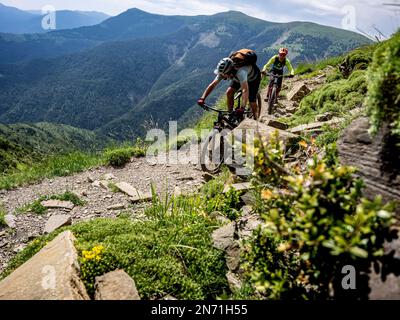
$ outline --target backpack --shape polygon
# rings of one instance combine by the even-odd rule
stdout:
[[[255,65],[257,62],[257,55],[255,51],[250,49],[241,49],[241,50],[234,52],[229,57],[233,60],[235,67],[239,68],[245,66],[251,65]]]

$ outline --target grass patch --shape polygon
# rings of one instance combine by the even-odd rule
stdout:
[[[373,61],[368,72],[368,100],[367,98],[368,110],[372,125],[371,131],[375,134],[384,122],[389,124],[392,135],[400,139],[400,48],[400,30],[390,39],[379,46],[373,56]]]
[[[138,138],[134,145],[126,144],[119,147],[108,148],[104,151],[105,163],[110,166],[117,167],[121,167],[128,163],[132,157],[144,157],[146,154],[148,146],[142,139]]]
[[[328,67],[329,66],[335,67],[339,65],[345,57],[342,54],[341,56],[331,57],[320,61],[315,63],[311,63],[299,64],[295,71],[295,74],[298,75],[313,74],[312,76],[310,75],[310,77],[318,75],[320,71]]]
[[[19,163],[16,168],[0,175],[0,190],[7,190],[41,181],[46,178],[50,178],[63,176],[67,176],[87,170],[87,169],[108,164],[114,163],[118,164],[121,159],[127,159],[126,154],[129,154],[129,159],[132,157],[141,157],[146,155],[147,145],[141,139],[137,139],[134,145],[116,146],[108,148],[102,152],[94,153],[73,152],[69,154],[56,155],[52,155],[40,162],[32,162],[31,164]]]
[[[357,70],[351,75],[349,79],[343,79],[326,84],[303,99],[297,112],[290,118],[286,121],[289,125],[294,126],[314,122],[317,115],[327,112],[331,112],[335,116],[343,117],[351,110],[361,105],[365,99],[365,96],[367,92],[366,71],[362,70]]]
[[[42,205],[41,202],[49,200],[53,200],[68,201],[72,202],[75,206],[84,206],[85,204],[86,203],[82,200],[75,194],[71,192],[68,191],[64,193],[59,195],[45,196],[40,197],[39,199],[16,210],[20,213],[32,212],[38,214],[42,214],[46,213],[47,209],[47,208]]]
[[[170,198],[163,201],[154,196],[153,203],[145,212],[148,219],[144,221],[132,220],[124,216],[114,219],[98,219],[63,228],[50,235],[38,238],[31,243],[11,261],[7,269],[1,276],[3,278],[35,254],[59,233],[65,230],[71,230],[77,238],[76,246],[80,256],[82,278],[88,290],[89,294],[93,295],[95,277],[121,267],[133,278],[143,299],[157,299],[169,294],[179,299],[214,299],[229,292],[227,281],[225,275],[227,271],[223,252],[213,248],[210,235],[218,226],[217,222],[210,219],[204,214],[202,198],[198,196]]]
[[[231,178],[231,174],[227,168],[224,168],[223,172],[215,179],[210,181],[203,186],[201,190],[202,195],[204,200],[203,201],[205,205],[205,211],[209,214],[214,212],[218,212],[225,216],[231,220],[235,220],[240,214],[240,209],[241,199],[240,201],[241,192],[238,192],[232,189],[225,194],[224,195],[223,191],[225,187],[228,183]]]
[[[153,191],[153,203],[144,210],[146,220],[133,220],[130,214],[121,213],[117,219],[101,218],[62,228],[49,235],[42,236],[33,241],[11,260],[6,270],[0,275],[0,279],[4,278],[38,252],[61,232],[71,230],[77,239],[76,246],[78,251],[82,277],[89,294],[94,295],[95,277],[117,269],[124,269],[135,281],[142,299],[159,299],[169,294],[179,299],[194,299],[198,300],[217,299],[231,299],[237,297],[244,299],[254,298],[252,288],[248,285],[234,294],[231,293],[225,276],[227,271],[224,252],[213,248],[211,236],[212,232],[220,226],[218,221],[209,217],[207,213],[216,209],[209,204],[214,195],[221,194],[225,184],[229,182],[231,176],[228,169],[224,169],[221,175],[206,184],[198,195],[158,198]],[[235,197],[227,195],[226,201],[231,202]],[[219,199],[215,204],[220,203]]]
[[[5,189],[7,190],[32,183],[37,182],[46,178],[52,178],[58,176],[66,176],[86,170],[89,168],[104,164],[103,158],[101,154],[87,154],[80,152],[76,152],[66,155],[62,155],[52,156],[46,159],[42,162],[34,163],[28,166],[22,164],[17,167],[19,168],[10,173],[0,175],[0,189]]]
[[[108,185],[107,185],[111,192],[116,193],[118,193],[120,191],[118,187],[117,187],[115,183],[111,182],[109,182]]]
[[[0,227],[4,227],[6,226],[5,219],[6,212],[3,205],[4,204],[0,204]]]

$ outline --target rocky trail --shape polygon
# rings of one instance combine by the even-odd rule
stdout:
[[[146,206],[146,202],[138,202],[123,192],[116,192],[107,187],[124,182],[135,188],[144,195],[151,195],[151,186],[155,185],[158,195],[163,196],[166,191],[170,194],[178,192],[193,192],[203,184],[202,172],[193,165],[155,165],[144,158],[135,158],[122,169],[107,167],[99,167],[68,177],[59,177],[51,179],[46,179],[36,184],[8,191],[1,191],[0,202],[4,204],[8,217],[8,222],[11,228],[0,231],[0,273],[4,270],[9,260],[26,246],[28,242],[47,231],[62,225],[73,224],[90,219],[102,217],[115,217],[123,211],[139,219],[143,217],[143,210]],[[49,208],[45,214],[41,215],[34,213],[19,213],[18,209],[37,200],[39,197],[58,194],[62,194],[68,191],[74,193],[87,204],[83,206],[76,206],[72,208]]]

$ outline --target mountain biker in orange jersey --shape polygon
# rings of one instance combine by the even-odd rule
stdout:
[[[239,67],[235,66],[233,60],[230,58],[224,58],[219,62],[217,67],[213,73],[217,76],[212,83],[207,88],[198,102],[199,105],[204,105],[207,98],[222,80],[230,80],[231,82],[226,94],[227,94],[227,103],[228,111],[232,113],[234,106],[234,94],[241,88],[243,92],[242,100],[243,100],[241,112],[244,112],[249,102],[254,116],[257,119],[259,115],[259,111],[257,105],[257,96],[261,80],[261,73],[256,64]]]
[[[287,57],[288,53],[288,48],[281,48],[278,55],[273,56],[264,67],[262,71],[262,75],[266,75],[269,69],[272,65],[271,74],[283,76],[284,72],[284,68],[287,67],[290,73],[290,77],[294,77],[294,70],[290,61]],[[279,77],[278,81],[277,100],[282,87],[283,77]],[[269,88],[268,97],[270,96],[272,88],[274,81],[273,77],[271,77]]]

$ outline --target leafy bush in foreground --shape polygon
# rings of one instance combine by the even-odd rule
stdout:
[[[362,182],[353,178],[354,168],[337,165],[328,167],[325,161],[315,158],[309,165],[308,173],[282,177],[281,188],[264,188],[260,193],[260,199],[264,204],[261,214],[266,224],[264,228],[258,230],[253,241],[247,243],[244,268],[258,290],[271,299],[327,299],[331,297],[339,298],[348,295],[354,298],[366,298],[368,293],[368,280],[363,274],[368,271],[373,261],[377,261],[383,254],[383,241],[390,238],[390,227],[393,223],[393,204],[384,205],[378,196],[373,202],[361,197]],[[347,265],[355,266],[357,273],[357,290],[347,292],[342,289],[341,282],[343,278],[342,268]],[[275,177],[279,175],[268,160],[262,163],[256,163],[255,175],[264,176],[266,167],[272,168],[270,174]]]

